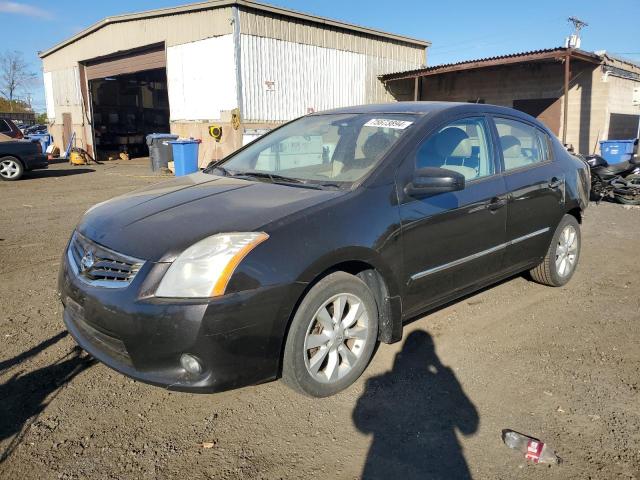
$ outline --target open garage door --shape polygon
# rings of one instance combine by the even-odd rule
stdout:
[[[165,50],[164,45],[160,45],[124,52],[104,58],[96,59],[85,63],[85,74],[89,87],[95,148],[99,159],[116,157],[123,151],[133,157],[149,155],[145,139],[149,133],[166,133],[170,132]]]
[[[106,77],[139,72],[142,71],[166,68],[166,58],[164,44],[157,44],[146,47],[126,51],[104,57],[98,58],[85,62],[85,73],[87,80],[91,80]]]

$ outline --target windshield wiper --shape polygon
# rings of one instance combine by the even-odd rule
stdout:
[[[300,179],[283,176],[266,172],[258,172],[250,171],[248,172],[238,172],[232,175],[235,177],[248,177],[265,178],[270,179],[272,183],[284,182],[289,183],[302,184],[306,184],[306,182]]]
[[[214,164],[207,167],[207,168],[202,171],[205,173],[211,173],[215,170],[217,170],[221,171],[224,176],[233,176],[233,173],[222,166]]]

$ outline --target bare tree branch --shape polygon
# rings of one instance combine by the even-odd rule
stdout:
[[[30,71],[29,66],[23,57],[23,53],[16,51],[12,51],[0,56],[0,94],[9,100],[12,110],[14,101],[18,92],[30,86],[36,79],[36,74]]]

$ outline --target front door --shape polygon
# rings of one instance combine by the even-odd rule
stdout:
[[[462,173],[467,181],[462,191],[440,194],[420,199],[405,197],[401,202],[400,209],[405,265],[405,293],[403,299],[403,309],[409,316],[441,301],[453,293],[497,275],[502,269],[506,222],[506,190],[503,177],[498,173],[496,152],[493,147],[489,120],[482,116],[460,118],[448,123],[422,141],[408,160],[414,169],[429,167],[439,167]],[[398,190],[403,191],[404,186],[399,176]]]

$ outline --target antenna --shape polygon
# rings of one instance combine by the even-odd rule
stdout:
[[[580,48],[581,41],[580,37],[580,33],[581,29],[588,26],[588,23],[574,16],[570,16],[567,20],[574,25],[574,33],[567,38],[565,43],[565,47],[570,48]]]
[[[588,23],[587,23],[580,19],[576,17],[573,16],[568,18],[568,22],[573,23],[574,27],[574,34],[579,35],[581,29],[588,26]]]

